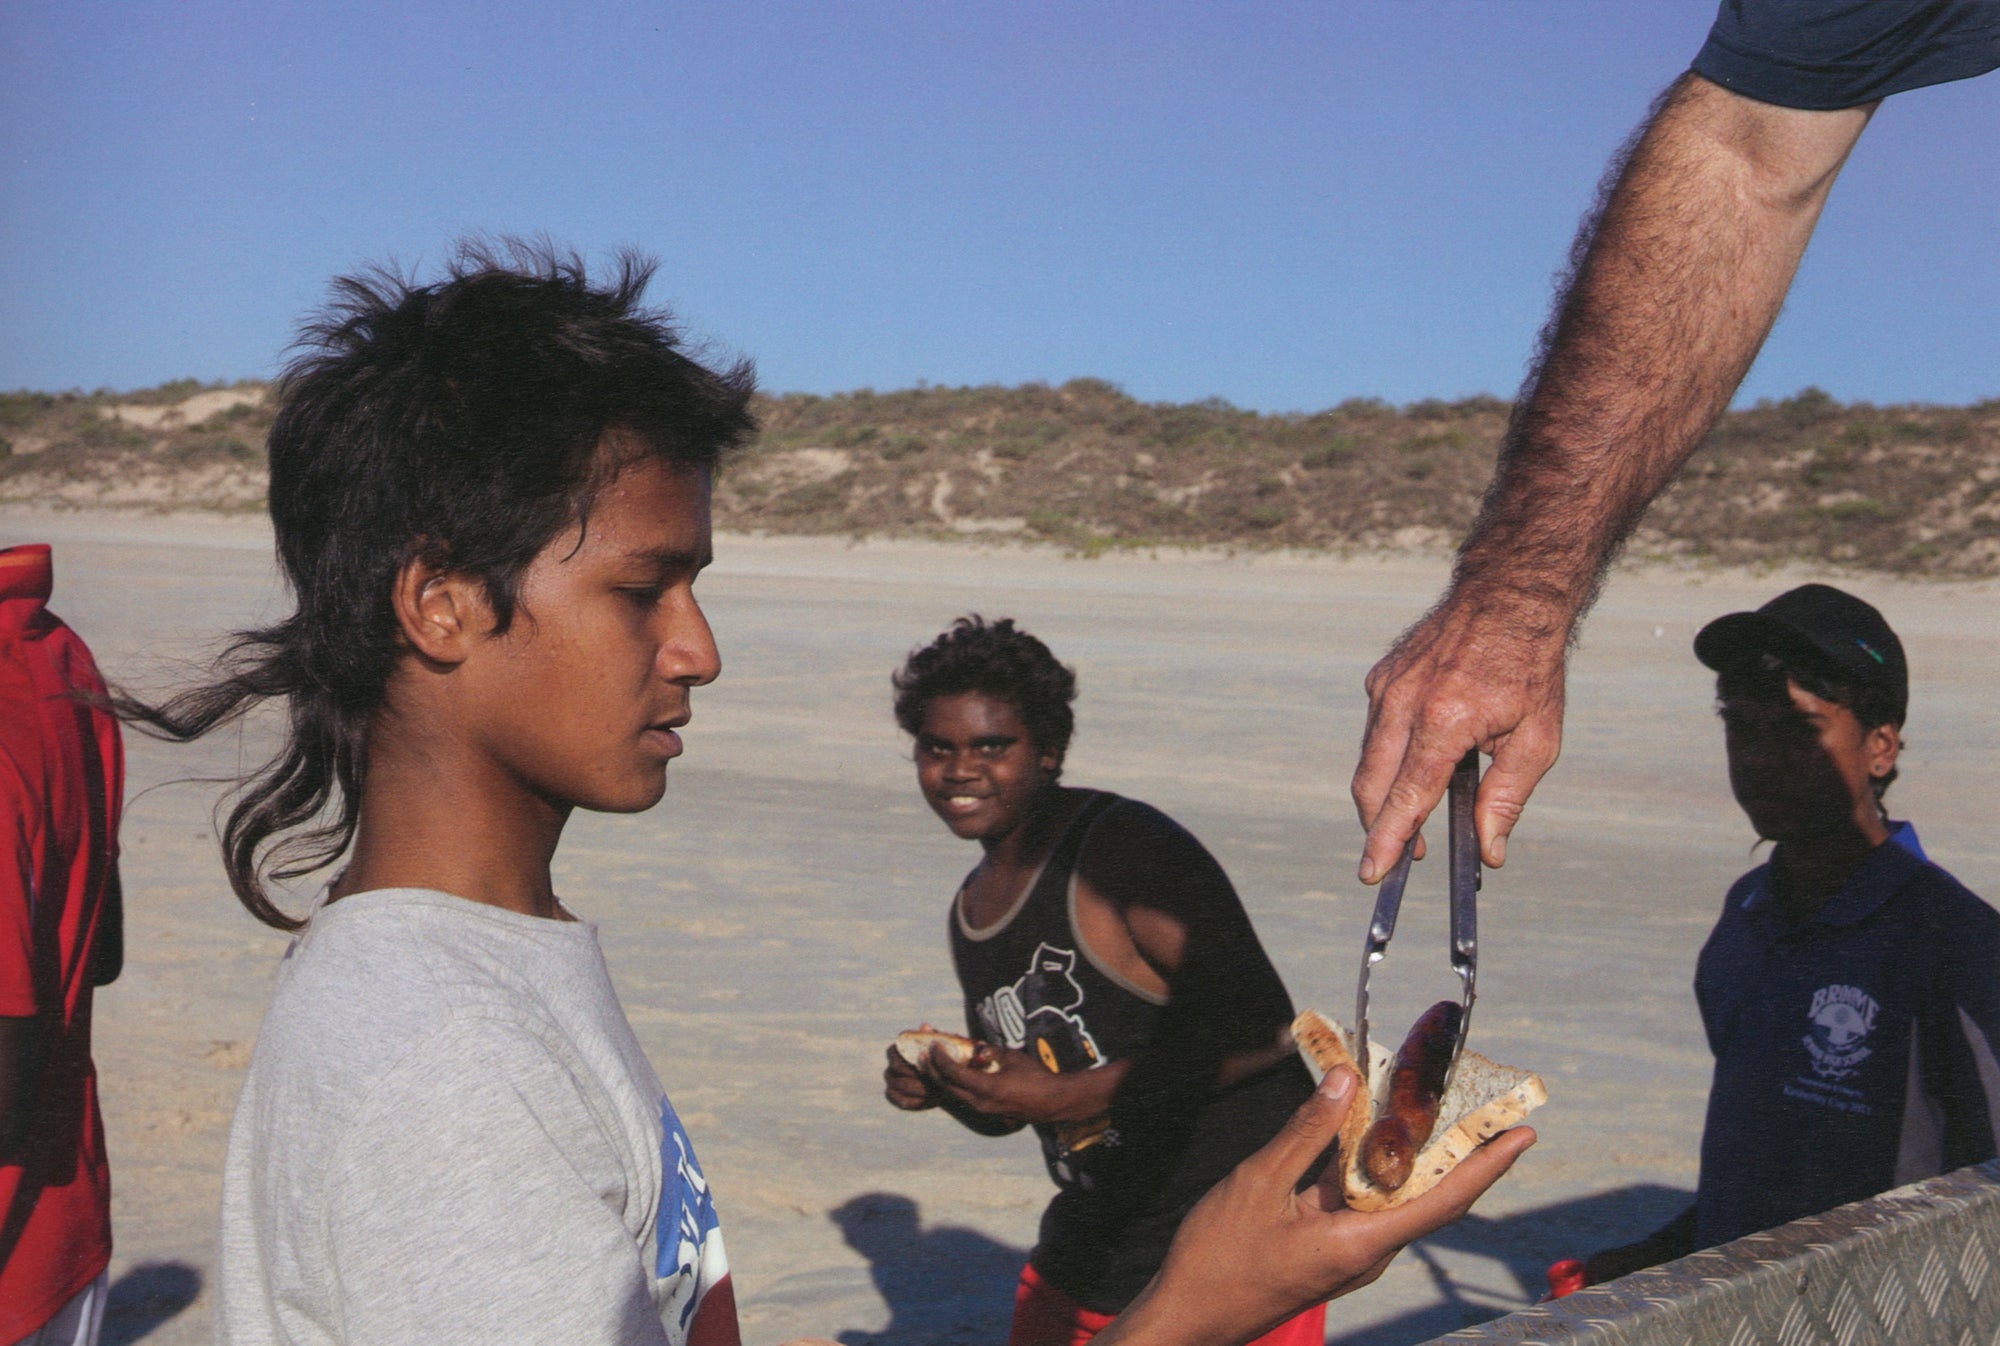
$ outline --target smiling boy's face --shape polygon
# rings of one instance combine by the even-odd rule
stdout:
[[[1015,831],[1032,813],[1046,789],[1055,782],[1061,761],[1037,748],[1016,706],[1010,700],[978,691],[935,697],[926,704],[914,751],[920,787],[928,804],[956,836],[994,845]]]
[[[1901,743],[1895,725],[1865,726],[1850,708],[1815,695],[1787,678],[1788,703],[1745,697],[1726,699],[1720,705],[1732,792],[1762,839],[1794,844],[1858,831],[1877,844],[1887,835],[1872,782],[1893,770]]]
[[[716,644],[692,590],[696,577],[711,558],[710,471],[648,456],[627,465],[595,498],[586,525],[570,525],[542,549],[523,574],[514,622],[504,634],[487,637],[461,668],[478,713],[467,718],[483,758],[501,779],[559,806],[625,813],[647,809],[664,795],[666,763],[682,750],[677,730],[690,716],[690,689],[711,682],[721,670]]]

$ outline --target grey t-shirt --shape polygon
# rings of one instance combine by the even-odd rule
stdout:
[[[591,924],[540,920],[436,892],[405,889],[359,893],[319,909],[286,954],[239,1101],[225,1163],[216,1339],[225,1346],[427,1343],[668,1343],[683,1344],[708,1292],[728,1275],[713,1203],[686,1136],[617,1001]],[[711,1311],[728,1311],[730,1295],[706,1300]]]

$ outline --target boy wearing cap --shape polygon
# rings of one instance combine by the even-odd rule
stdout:
[[[1876,609],[1840,589],[1814,583],[1789,591],[1758,610],[1721,616],[1697,634],[1694,653],[1717,674],[1731,790],[1760,837],[1777,843],[1768,861],[1735,882],[1696,966],[1695,992],[1715,1062],[1695,1206],[1649,1239],[1590,1258],[1587,1279],[1598,1282],[1994,1156],[2000,1138],[2000,915],[1924,856],[1912,826],[1889,820],[1880,801],[1896,773],[1909,689],[1902,644]]]

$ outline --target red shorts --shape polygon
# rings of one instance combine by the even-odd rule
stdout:
[[[1092,1312],[1041,1279],[1031,1266],[1024,1266],[1019,1280],[1007,1346],[1082,1346],[1113,1321],[1114,1316]],[[1295,1317],[1252,1342],[1249,1346],[1323,1346],[1325,1335],[1325,1304],[1321,1304]]]

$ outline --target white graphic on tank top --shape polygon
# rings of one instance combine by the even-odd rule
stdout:
[[[1030,1052],[1051,1072],[1066,1073],[1095,1068],[1105,1063],[1101,1051],[1078,1012],[1086,995],[1073,976],[1078,954],[1043,942],[1033,951],[1027,972],[1013,984],[1000,987],[977,1003],[975,1011],[986,1036],[1012,1049]],[[1109,1117],[1105,1117],[1055,1126],[1056,1157],[1052,1160],[1060,1179],[1090,1186],[1087,1176],[1072,1171],[1068,1156],[1100,1143],[1116,1145],[1116,1134],[1108,1130]]]
[[[1044,942],[1034,950],[1027,973],[1011,985],[1000,987],[977,1004],[976,1013],[987,1035],[1013,1049],[1031,1051],[1051,1071],[1061,1073],[1089,1069],[1101,1063],[1101,1053],[1083,1021],[1076,1013],[1086,997],[1073,975],[1077,956],[1074,950],[1058,949]]]

